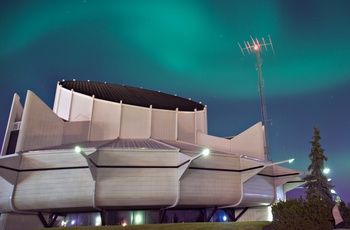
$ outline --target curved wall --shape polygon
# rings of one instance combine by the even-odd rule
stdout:
[[[196,136],[197,132],[207,134],[207,120],[206,109],[198,111],[188,112],[188,111],[153,109],[151,105],[149,108],[124,104],[122,101],[118,103],[102,100],[69,90],[68,90],[57,84],[56,95],[54,106],[54,112],[60,117],[68,122],[89,121],[89,129],[88,140],[92,141],[101,140],[108,140],[118,138],[151,138],[167,140],[181,140],[193,143],[196,143]]]

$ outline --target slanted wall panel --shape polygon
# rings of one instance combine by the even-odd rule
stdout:
[[[16,152],[53,146],[62,144],[63,125],[63,121],[43,102],[33,93],[30,91],[28,91],[24,108],[21,126],[19,133],[18,140],[16,148]]]
[[[55,110],[54,110],[56,114],[60,117],[65,120],[69,120],[70,111],[71,105],[72,95],[72,91],[63,88],[59,85],[57,85],[56,97],[58,97],[59,98],[55,98],[55,104],[54,106]]]
[[[265,159],[264,152],[264,133],[262,128],[261,121],[238,135],[231,139],[231,152],[256,158],[261,159]]]

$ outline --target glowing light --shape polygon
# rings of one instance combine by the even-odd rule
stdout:
[[[336,194],[336,191],[333,189],[330,190],[332,194]]]
[[[330,170],[329,168],[325,168],[324,170],[323,168],[323,173],[326,174],[327,174],[331,171]]]
[[[67,221],[66,223],[63,219],[61,225],[61,226],[66,227],[67,223]]]
[[[326,180],[330,182],[330,181],[333,179],[329,178]]]
[[[82,151],[81,148],[82,147],[76,146],[75,149],[74,149],[76,153],[80,153]]]
[[[269,206],[267,207],[268,211],[268,219],[267,217],[268,221],[273,221],[272,208],[273,207]]]
[[[139,214],[135,216],[135,224],[141,224],[142,220],[142,216]]]
[[[122,227],[124,227],[128,224],[125,222],[124,222],[122,223]]]
[[[295,159],[293,158],[289,160],[288,163],[292,163]]]
[[[208,149],[204,149],[202,152],[203,157],[204,156],[208,156],[210,154],[210,150]]]
[[[225,216],[223,216],[223,221],[227,221],[227,217]]]
[[[95,226],[101,226],[102,220],[101,222],[101,217],[99,216],[97,216],[95,220]]]
[[[75,220],[72,220],[71,223],[71,225],[74,225],[75,224]]]
[[[258,51],[259,50],[259,46],[255,45],[254,48],[255,51]]]

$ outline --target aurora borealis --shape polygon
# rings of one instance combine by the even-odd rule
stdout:
[[[192,99],[207,105],[209,134],[223,137],[235,135],[261,120],[259,100],[258,83],[254,54],[243,56],[237,44],[250,39],[250,35],[258,38],[271,36],[276,56],[270,51],[262,52],[263,64],[262,69],[265,82],[265,91],[269,124],[269,138],[272,161],[279,161],[295,157],[292,168],[305,172],[309,163],[308,154],[311,148],[310,143],[314,126],[318,127],[322,136],[321,144],[328,159],[326,165],[331,168],[330,176],[337,192],[344,201],[350,202],[350,188],[344,178],[350,171],[350,44],[349,15],[350,2],[346,0],[331,1],[319,0],[254,1],[206,0],[151,0],[111,1],[76,0],[1,1],[0,6],[0,58],[1,94],[0,139],[2,143],[13,94],[18,92],[24,104],[26,90],[31,90],[52,107],[57,81],[75,79],[107,82],[151,89]]]

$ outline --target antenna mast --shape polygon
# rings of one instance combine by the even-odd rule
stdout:
[[[262,74],[262,60],[260,54],[262,51],[263,46],[267,52],[268,50],[267,46],[270,46],[273,53],[275,55],[273,46],[272,41],[270,37],[270,35],[268,35],[268,42],[265,42],[265,39],[263,38],[259,41],[258,37],[254,39],[251,35],[250,37],[252,41],[244,41],[244,47],[242,47],[238,42],[238,45],[244,57],[246,52],[249,54],[255,52],[257,61],[257,67],[259,84],[260,102],[261,109],[262,123],[264,130],[265,135],[264,152],[265,156],[265,160],[270,160],[268,142],[268,138],[267,117],[267,113],[265,100],[264,89],[264,80]]]

